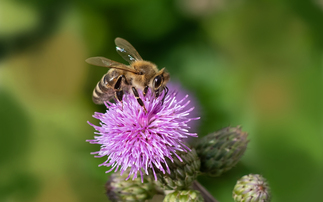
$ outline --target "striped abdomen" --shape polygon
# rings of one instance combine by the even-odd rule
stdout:
[[[115,96],[115,92],[114,87],[117,79],[120,75],[118,71],[113,69],[110,69],[107,74],[105,74],[102,78],[97,84],[94,90],[93,89],[93,94],[92,99],[95,104],[101,104],[105,102],[103,101],[108,101],[114,98]]]

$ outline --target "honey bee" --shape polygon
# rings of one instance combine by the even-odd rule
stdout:
[[[146,113],[147,111],[142,100],[139,96],[138,89],[142,91],[144,96],[147,94],[149,87],[154,92],[156,99],[165,89],[165,93],[162,102],[162,104],[168,91],[168,89],[166,85],[170,78],[169,73],[163,68],[159,71],[156,65],[148,61],[143,60],[135,48],[127,41],[121,38],[115,38],[116,50],[123,59],[130,63],[127,65],[102,57],[93,57],[86,59],[86,62],[93,65],[111,68],[108,71],[97,84],[93,92],[92,99],[95,104],[101,104],[107,101],[115,98],[118,101],[122,102],[124,93],[133,93],[141,107],[142,107]]]

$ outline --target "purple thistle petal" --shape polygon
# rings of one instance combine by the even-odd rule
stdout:
[[[137,178],[138,170],[142,180],[144,174],[148,175],[148,169],[152,168],[155,179],[157,178],[154,168],[158,169],[164,173],[171,173],[165,159],[166,157],[173,161],[173,155],[181,161],[183,160],[176,154],[176,151],[190,151],[190,148],[185,145],[184,140],[189,137],[197,137],[197,133],[189,133],[189,128],[188,123],[192,120],[197,120],[198,118],[187,117],[194,108],[194,107],[187,108],[190,102],[186,100],[188,96],[186,96],[179,101],[176,98],[176,93],[169,93],[165,98],[163,105],[161,103],[164,94],[161,94],[157,99],[150,90],[144,98],[141,92],[139,93],[147,110],[146,114],[143,109],[138,103],[134,95],[128,94],[124,95],[123,103],[119,102],[115,103],[105,102],[107,109],[106,113],[101,113],[95,112],[93,117],[100,120],[100,127],[88,122],[97,131],[93,140],[86,140],[92,144],[101,144],[100,151],[91,153],[97,155],[94,157],[102,157],[107,156],[107,160],[98,166],[111,166],[111,169],[105,172],[117,171],[120,168],[121,174],[129,168],[130,168],[128,179],[133,175],[132,179]],[[165,168],[161,165],[164,164]]]
[[[190,104],[189,102],[186,106],[186,109],[191,109],[189,108],[195,107],[195,111],[194,109],[187,117],[189,118],[200,117],[201,115],[201,106],[200,106],[198,101],[194,95],[194,93],[184,88],[178,80],[177,81],[171,80],[171,81],[167,83],[167,87],[168,87],[170,91],[174,91],[176,94],[176,99],[179,100],[180,100],[186,97],[185,96],[189,95],[190,97]],[[198,128],[200,122],[198,121],[188,123],[189,127],[190,125],[190,131],[196,131]],[[196,119],[191,119],[194,120]]]

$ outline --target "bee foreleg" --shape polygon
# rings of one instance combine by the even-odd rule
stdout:
[[[165,92],[162,100],[162,106],[164,102],[166,96],[169,91],[168,87],[166,85],[164,88]]]
[[[147,111],[142,100],[139,96],[139,94],[135,87],[132,87],[132,90],[134,94],[136,99],[137,99],[137,101],[141,107],[143,107],[144,110],[147,114]]]

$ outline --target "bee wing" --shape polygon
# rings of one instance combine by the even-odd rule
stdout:
[[[143,60],[139,54],[133,46],[126,40],[118,37],[118,38],[115,39],[116,49],[117,53],[122,56],[124,60],[126,60],[130,64],[135,61],[138,60]]]
[[[92,57],[85,60],[85,61],[90,64],[97,66],[100,66],[105,67],[118,69],[135,73],[137,74],[138,72],[130,66],[128,66],[124,64],[102,57]]]

